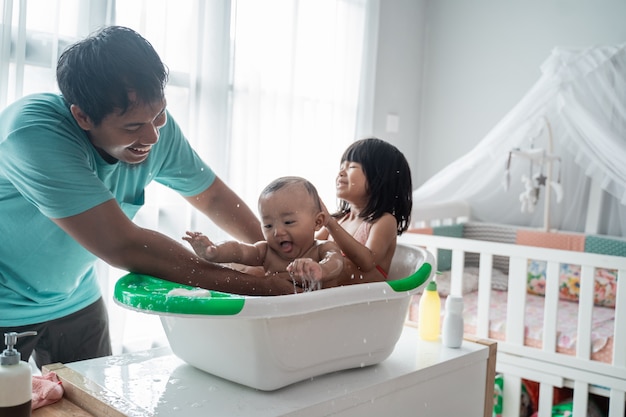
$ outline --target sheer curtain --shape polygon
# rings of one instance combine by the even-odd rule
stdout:
[[[261,2],[254,0],[236,0],[234,38],[233,105],[228,174],[231,183],[247,200],[252,207],[256,207],[256,199],[263,186],[276,177],[284,175],[301,175],[313,181],[323,198],[330,206],[334,206],[334,181],[341,153],[356,136],[358,102],[367,14],[367,2],[356,0],[339,1],[333,0],[274,0]]]
[[[67,45],[106,24],[118,24],[132,27],[149,40],[170,69],[170,80],[167,87],[168,108],[182,127],[193,146],[228,184],[255,210],[257,195],[265,184],[278,175],[302,175],[314,182],[328,206],[334,206],[334,182],[340,155],[349,143],[369,130],[366,115],[371,112],[371,65],[374,61],[378,0],[123,0],[2,0],[2,38],[0,45],[0,108],[25,94],[38,91],[57,91],[54,73],[59,52]],[[201,230],[218,240],[228,238],[209,221],[192,210],[184,200],[159,184],[152,184],[146,192],[146,203],[134,219],[138,224],[158,230],[178,240],[186,230]],[[148,348],[165,342],[158,317],[128,311],[111,302],[114,283],[125,272],[101,263],[98,270],[111,318],[111,331],[115,352]]]

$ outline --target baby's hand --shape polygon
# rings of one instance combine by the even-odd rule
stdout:
[[[211,241],[206,236],[199,232],[191,232],[187,231],[185,236],[182,239],[186,241],[190,244],[197,255],[209,261],[213,260],[217,254],[217,248],[215,244]]]
[[[291,262],[287,267],[287,271],[293,276],[298,278],[302,278],[307,280],[320,281],[323,273],[321,265],[317,262],[309,258],[298,258]]]

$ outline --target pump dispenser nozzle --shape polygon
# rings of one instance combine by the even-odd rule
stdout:
[[[38,333],[34,331],[21,332],[23,333],[9,332],[4,334],[5,338],[6,349],[0,355],[0,416],[23,417],[31,417],[32,391],[32,375],[30,365],[26,362],[21,360],[21,354],[15,348],[18,338],[26,336],[33,336]]]
[[[21,355],[14,347],[17,342],[18,338],[26,336],[34,336],[38,333],[35,331],[29,331],[20,333],[14,332],[5,333],[5,342],[6,348],[0,356],[0,365],[13,365],[18,364],[21,359]]]

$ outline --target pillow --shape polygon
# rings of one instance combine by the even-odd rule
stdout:
[[[453,225],[448,225],[423,228],[416,228],[407,230],[407,232],[412,233],[452,237],[463,237],[463,224],[457,224]],[[437,253],[437,271],[447,271],[451,269],[451,264],[452,250],[439,249]]]
[[[509,225],[475,222],[465,223],[464,233],[464,237],[468,239],[481,240],[504,243],[514,244],[516,239],[516,228]],[[492,260],[494,268],[508,274],[509,264],[509,257],[504,256],[495,255]],[[466,265],[479,266],[479,253],[466,253],[465,259]],[[501,283],[506,291],[507,280]]]
[[[617,270],[612,270],[601,268],[596,268],[594,275],[594,304],[598,306],[610,307],[614,308],[617,286]],[[565,264],[560,264],[559,271],[559,299],[564,300],[578,302],[579,298],[580,276],[581,268],[579,265]],[[533,294],[545,296],[546,276],[547,261],[528,260],[527,287],[527,292]]]
[[[457,224],[453,225],[436,226],[432,228],[433,232],[432,234],[437,236],[441,236],[462,238],[464,228],[463,224]],[[447,271],[451,269],[452,250],[440,249],[439,248],[437,256],[437,269],[440,271]]]
[[[478,267],[465,267],[463,274],[462,295],[464,295],[478,290]],[[437,285],[437,291],[441,297],[447,297],[450,293],[451,275],[451,271],[438,272],[434,277]],[[422,293],[422,288],[416,292],[418,293]]]
[[[590,253],[604,254],[606,255],[626,257],[626,241],[622,239],[595,235],[590,235],[585,237],[584,251]]]

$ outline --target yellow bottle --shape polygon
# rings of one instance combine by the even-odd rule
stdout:
[[[438,340],[440,335],[441,307],[441,303],[437,288],[435,281],[431,281],[427,286],[421,297],[419,305],[418,326],[419,335],[422,340],[430,341],[434,341]]]

